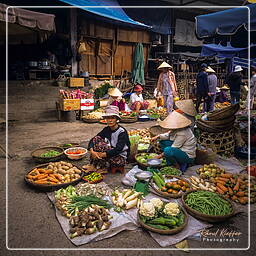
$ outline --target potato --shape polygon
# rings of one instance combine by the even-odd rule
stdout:
[[[53,165],[49,164],[47,167],[47,169],[53,169],[54,168]]]
[[[81,171],[80,170],[76,168],[75,171],[76,174],[81,174]]]
[[[61,167],[63,168],[61,169],[65,170],[69,170],[69,167],[65,165]]]
[[[75,180],[76,179],[80,178],[80,175],[79,174],[75,174],[74,178],[75,176]]]
[[[58,173],[64,175],[66,174],[66,171],[62,169],[58,169]]]
[[[70,163],[66,163],[67,166],[71,168],[74,166]]]
[[[58,172],[58,168],[56,167],[54,167],[53,170],[54,172]]]

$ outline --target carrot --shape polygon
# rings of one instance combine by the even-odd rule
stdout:
[[[236,184],[236,183],[235,179],[231,178],[230,177],[230,181],[234,184]]]
[[[239,202],[239,203],[244,204],[246,204],[248,202],[248,198],[246,197],[240,197],[238,198]]]
[[[229,173],[222,173],[220,176],[224,178],[232,178],[233,176],[233,174]]]
[[[50,183],[46,180],[38,180],[34,182],[37,184],[46,184]]]
[[[217,187],[219,187],[224,193],[229,191],[228,190],[225,186],[222,185],[224,184],[218,183],[217,182]]]
[[[45,173],[48,174],[53,174],[53,170],[45,170]]]
[[[34,178],[35,177],[29,174],[27,176],[28,179],[33,180]]]
[[[55,176],[55,178],[57,178],[60,182],[62,179],[61,175],[57,174],[51,174]]]
[[[225,192],[223,191],[217,186],[216,189],[218,193],[223,195]]]
[[[245,196],[245,192],[240,191],[236,193],[236,196],[240,197],[244,197]]]
[[[215,183],[222,183],[220,184],[225,185],[226,183],[227,182],[217,179],[215,179]]]
[[[239,189],[239,187],[240,185],[238,181],[237,182],[233,189],[234,191],[238,191]]]
[[[230,198],[234,201],[238,199],[239,198],[235,195],[234,195]]]
[[[228,189],[229,195],[233,195],[234,193],[232,189],[233,188],[228,187]]]
[[[43,179],[49,176],[47,175],[49,174],[41,174],[37,176],[33,179],[39,180]]]
[[[216,179],[221,180],[226,182],[229,181],[229,178],[219,177]]]
[[[56,179],[51,177],[48,177],[48,180],[52,182],[56,183],[60,182]]]
[[[38,170],[40,174],[45,174],[46,172],[45,173],[46,170],[41,168],[39,169]]]

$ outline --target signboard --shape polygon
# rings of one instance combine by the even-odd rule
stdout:
[[[81,99],[81,104],[80,102],[81,106],[81,110],[94,110],[94,99]]]

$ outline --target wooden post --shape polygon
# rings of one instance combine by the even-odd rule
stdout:
[[[78,73],[78,64],[76,59],[77,55],[77,9],[75,8],[70,8],[70,38],[72,53],[73,56],[72,57],[71,63],[72,67],[72,76],[76,76]]]

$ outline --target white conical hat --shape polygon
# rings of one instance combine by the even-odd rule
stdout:
[[[209,65],[205,71],[211,73],[215,73],[215,71],[216,70],[212,69]]]
[[[123,95],[121,91],[117,88],[116,87],[114,88],[109,88],[108,93],[110,96],[119,97],[121,97]]]
[[[192,116],[196,116],[197,114],[194,104],[192,99],[187,99],[189,100],[183,100],[175,101],[175,106],[176,104],[177,108],[184,112],[186,114]]]
[[[167,68],[171,68],[173,67],[166,62],[164,62],[162,63],[161,64],[157,69]]]
[[[162,121],[157,122],[159,123],[159,124],[162,128],[171,129],[177,129],[186,127],[192,124],[192,123],[188,118],[181,114],[176,111],[173,111]]]

